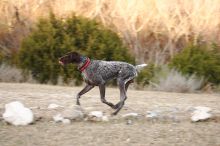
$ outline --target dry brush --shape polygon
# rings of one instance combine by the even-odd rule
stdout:
[[[52,10],[57,16],[64,18],[73,12],[74,12],[78,15],[82,15],[91,18],[95,18],[102,22],[105,25],[111,28],[119,34],[135,55],[137,64],[149,60],[158,63],[163,63],[190,42],[196,43],[203,42],[207,43],[212,42],[220,43],[220,0],[153,0],[92,0],[31,0],[33,1],[25,0],[2,0],[0,3],[0,21],[1,19],[0,27],[1,35],[3,30],[7,30],[11,33],[19,22],[27,31],[20,36],[21,38],[27,33],[29,29],[39,17],[43,17],[48,15],[48,11]],[[20,41],[20,39],[10,40],[13,41]]]

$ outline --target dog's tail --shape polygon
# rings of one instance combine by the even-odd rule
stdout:
[[[135,67],[138,73],[139,72],[143,69],[143,68],[147,66],[147,64],[139,64],[141,65],[136,65]]]

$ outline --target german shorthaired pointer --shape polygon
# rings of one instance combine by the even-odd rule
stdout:
[[[64,56],[60,58],[59,57],[59,62],[61,65],[65,65],[71,63],[77,64],[78,68],[78,69],[81,73],[85,82],[86,82],[86,86],[77,94],[77,105],[80,105],[79,98],[84,94],[96,86],[99,86],[100,93],[102,102],[108,105],[112,108],[117,110],[112,114],[115,115],[120,111],[123,106],[125,101],[127,98],[126,92],[130,83],[132,83],[134,78],[136,77],[139,70],[148,65],[144,64],[135,66],[124,62],[114,61],[91,60],[87,57],[83,56],[76,52],[70,52]],[[115,106],[113,103],[106,101],[105,96],[105,85],[107,81],[111,80],[112,79],[117,79],[117,81],[120,91],[120,100]]]

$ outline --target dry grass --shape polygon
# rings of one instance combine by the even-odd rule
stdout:
[[[2,0],[0,3],[0,28],[7,27],[9,30],[13,28],[14,23],[17,21],[23,22],[28,27],[30,27],[32,23],[36,21],[39,16],[48,16],[48,10],[51,9],[55,12],[55,14],[61,17],[65,17],[74,11],[79,15],[83,15],[90,18],[98,18],[102,23],[118,32],[120,35],[135,54],[137,62],[144,62],[144,60],[151,60],[157,63],[162,63],[166,61],[168,57],[172,56],[177,51],[184,47],[187,43],[192,41],[197,44],[200,41],[208,42],[213,41],[220,44],[220,0],[155,0],[92,0],[31,0],[33,1],[25,0]]]
[[[22,82],[23,78],[23,76],[21,70],[17,69],[18,68],[13,67],[3,64],[0,66],[0,81],[3,82]]]
[[[204,79],[202,78],[197,77],[194,75],[186,76],[174,69],[170,69],[166,67],[163,67],[161,71],[158,74],[157,72],[154,78],[155,82],[151,82],[150,89],[156,90],[158,91],[175,92],[186,93],[195,92],[202,88],[202,87],[204,84]]]
[[[19,83],[23,82],[32,83],[36,83],[36,82],[32,77],[30,74],[25,76],[24,78],[24,76],[21,69],[15,68],[17,67],[7,65],[5,64],[1,64],[0,67],[0,82],[10,82]]]

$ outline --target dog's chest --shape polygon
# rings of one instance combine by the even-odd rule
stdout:
[[[89,78],[88,73],[85,71],[84,71],[80,74],[82,74],[83,80],[87,83],[91,82],[89,80]]]
[[[86,70],[81,73],[84,81],[89,84],[94,85],[98,84],[96,83],[96,79],[94,75],[94,72],[91,72],[87,70]]]

